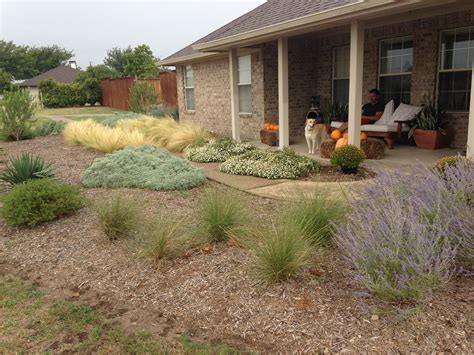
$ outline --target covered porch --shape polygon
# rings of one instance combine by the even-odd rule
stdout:
[[[395,92],[401,100],[414,105],[421,105],[425,97],[435,102],[445,101],[441,95],[455,95],[439,91],[440,62],[440,38],[442,31],[474,26],[474,18],[461,16],[463,7],[472,11],[472,3],[452,1],[448,3],[436,1],[395,1],[389,11],[372,12],[353,18],[339,18],[316,25],[307,25],[297,29],[280,30],[259,38],[244,39],[228,48],[230,69],[232,130],[233,139],[240,140],[242,127],[246,122],[239,109],[239,83],[238,54],[242,49],[259,50],[263,64],[264,98],[264,115],[261,124],[266,120],[276,120],[279,125],[279,148],[291,147],[300,153],[307,153],[306,144],[302,138],[305,116],[310,107],[312,96],[319,97],[323,106],[334,101],[334,49],[348,46],[349,51],[348,76],[340,78],[347,81],[348,122],[349,144],[360,146],[361,125],[360,121],[361,107],[370,88],[380,87],[382,74],[380,56],[380,40],[410,36],[412,43],[412,66],[407,70],[401,70],[399,74],[410,75],[408,97],[404,87]],[[464,89],[466,95],[464,108],[449,112],[450,121],[456,132],[455,148],[436,151],[425,151],[412,146],[399,145],[392,151],[387,151],[384,162],[374,162],[380,166],[412,165],[421,163],[430,164],[441,157],[465,152],[472,157],[474,153],[474,72],[468,67],[469,73],[468,88]],[[451,3],[459,3],[454,13]]]

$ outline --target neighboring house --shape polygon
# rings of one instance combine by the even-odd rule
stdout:
[[[77,69],[75,62],[71,61],[68,65],[63,65],[59,66],[37,76],[30,79],[26,80],[19,84],[20,88],[26,88],[35,99],[39,99],[39,85],[41,81],[49,79],[53,79],[59,83],[68,84],[73,83],[81,71],[82,70]]]
[[[472,80],[472,64],[474,57],[474,0],[320,0],[308,1],[270,0],[259,7],[165,59],[160,64],[177,66],[179,110],[181,119],[195,121],[220,134],[231,135],[235,138],[257,139],[265,119],[280,123],[280,146],[289,146],[290,137],[300,136],[312,96],[319,96],[323,106],[336,101],[349,103],[350,117],[350,142],[358,145],[360,108],[369,89],[379,87],[385,99],[392,98],[398,101],[418,105],[427,97],[439,102],[448,109],[451,122],[456,131],[452,147],[465,149],[469,138],[469,148],[474,146],[474,107],[469,114]],[[472,124],[468,133],[469,116]]]

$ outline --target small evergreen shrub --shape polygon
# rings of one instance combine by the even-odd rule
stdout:
[[[140,215],[138,205],[136,201],[119,195],[115,195],[110,200],[100,203],[96,208],[99,225],[104,234],[112,241],[118,240],[133,236],[137,231],[140,225]]]
[[[269,150],[254,150],[229,159],[220,166],[220,171],[228,174],[253,176],[270,179],[298,179],[312,172],[320,170],[320,163],[317,161],[298,154],[289,149],[275,151]]]
[[[245,207],[241,201],[241,199],[232,192],[226,192],[210,190],[204,195],[199,204],[199,218],[201,226],[209,241],[215,243],[221,242],[230,239],[231,235],[236,233],[237,230],[245,225],[248,219],[245,211]]]
[[[219,138],[217,139],[212,139],[201,144],[189,146],[184,150],[184,157],[189,160],[195,162],[203,163],[220,162],[224,162],[231,157],[243,154],[249,151],[255,150],[255,147],[248,143],[240,143],[228,138]]]
[[[282,223],[288,225],[292,225],[302,233],[310,242],[313,246],[327,246],[332,242],[336,226],[341,224],[345,221],[345,216],[348,211],[348,207],[346,202],[340,199],[333,198],[329,198],[322,193],[317,192],[314,196],[310,197],[303,196],[286,206],[282,212]]]
[[[77,83],[67,84],[59,83],[52,79],[48,79],[40,82],[39,87],[42,102],[45,107],[52,108],[57,108],[79,106],[84,106],[87,102],[88,94],[86,89],[81,84]]]
[[[353,145],[346,145],[335,150],[331,156],[331,165],[341,168],[345,172],[356,172],[365,159],[365,154],[363,150]]]
[[[181,251],[182,251],[186,241],[183,236],[183,232],[180,227],[180,223],[176,221],[170,221],[159,220],[156,223],[149,227],[144,236],[144,243],[143,247],[145,256],[152,260],[155,264],[156,263],[163,259],[178,256]]]
[[[250,245],[255,253],[256,270],[259,276],[264,280],[272,282],[279,282],[284,281],[301,271],[309,265],[312,252],[312,247],[307,238],[302,235],[300,229],[293,224],[282,224],[275,227],[262,229],[256,232]]]
[[[11,159],[4,172],[0,176],[0,180],[11,186],[24,183],[29,180],[51,178],[54,176],[53,168],[51,164],[46,164],[42,158],[38,156],[34,156],[29,153],[25,153],[15,158]]]
[[[206,180],[205,176],[202,170],[195,168],[187,161],[173,156],[165,151],[150,145],[136,147],[129,147],[123,150],[107,155],[103,158],[97,160],[82,174],[82,183],[87,187],[97,187],[118,188],[122,187],[141,188],[155,190],[183,190],[190,189],[203,184]]]
[[[130,88],[129,97],[130,107],[131,111],[136,113],[143,114],[149,114],[153,106],[157,106],[159,98],[159,94],[155,92],[155,86],[152,84],[145,81],[136,81],[134,85]]]
[[[49,120],[38,123],[32,130],[32,135],[36,137],[47,136],[55,136],[60,135],[63,131],[66,125],[65,122],[59,121]]]
[[[60,218],[66,216],[82,207],[83,203],[80,193],[79,187],[62,184],[49,179],[41,179],[28,181],[23,184],[15,185],[11,191],[3,198],[3,205],[1,209],[1,215],[9,224],[17,226],[33,226]]]

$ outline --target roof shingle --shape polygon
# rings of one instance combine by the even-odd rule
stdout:
[[[59,83],[68,84],[72,83],[77,77],[81,71],[81,70],[73,68],[69,66],[59,66],[46,72],[25,81],[20,84],[21,87],[37,87],[41,81],[49,79],[53,79]]]
[[[268,26],[275,25],[288,21],[315,14],[349,4],[358,2],[358,0],[268,0],[268,1],[251,11],[236,19],[181,50],[166,58],[165,60],[177,58],[198,53],[191,47],[194,45],[208,42],[260,29]]]

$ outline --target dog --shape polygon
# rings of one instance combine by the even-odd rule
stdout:
[[[319,148],[323,140],[327,138],[327,134],[326,129],[324,124],[320,123],[315,119],[307,119],[305,126],[305,136],[309,150],[308,153],[309,154],[315,155],[315,153]]]

